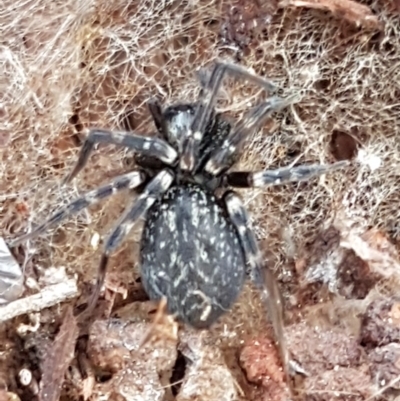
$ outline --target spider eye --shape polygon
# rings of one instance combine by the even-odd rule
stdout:
[[[177,147],[181,151],[184,140],[186,137],[187,133],[190,129],[193,119],[194,114],[192,108],[187,108],[185,109],[178,109],[173,112],[168,113],[166,117],[166,125],[168,140],[172,145]]]

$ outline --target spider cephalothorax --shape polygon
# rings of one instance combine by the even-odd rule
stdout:
[[[270,91],[276,89],[270,81],[234,65],[217,63],[204,86],[197,104],[182,104],[162,109],[156,101],[148,104],[158,132],[158,136],[148,137],[126,132],[115,132],[99,129],[91,129],[81,150],[77,164],[65,181],[71,181],[85,165],[95,144],[99,142],[124,146],[135,152],[138,170],[119,176],[111,183],[88,193],[58,212],[32,232],[16,239],[9,245],[13,246],[41,233],[49,226],[118,191],[126,189],[137,189],[137,196],[126,209],[106,241],[100,264],[97,282],[91,304],[96,302],[105,277],[109,255],[116,249],[134,224],[143,217],[145,221],[141,242],[140,264],[143,285],[150,298],[156,300],[165,299],[170,313],[196,328],[208,327],[230,308],[237,298],[244,282],[246,269],[250,268],[257,284],[264,289],[271,313],[275,313],[271,301],[277,292],[271,275],[265,267],[243,203],[231,188],[238,187],[261,187],[306,179],[341,167],[346,164],[341,162],[330,165],[311,165],[252,172],[230,172],[241,151],[243,142],[249,134],[260,128],[271,114],[297,101],[297,95],[286,98],[271,97],[251,110],[245,118],[234,125],[226,122],[214,109],[217,94],[224,75],[229,74],[244,78]],[[224,193],[217,197],[216,189]]]

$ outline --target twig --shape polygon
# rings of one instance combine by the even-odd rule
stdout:
[[[69,279],[62,283],[60,283],[43,288],[39,293],[12,302],[6,305],[0,307],[0,323],[4,323],[8,320],[20,315],[36,312],[55,305],[59,303],[75,297],[78,295],[78,289],[75,279]]]
[[[380,389],[372,395],[365,400],[366,401],[371,401],[375,398],[382,395],[384,392],[392,387],[394,387],[400,380],[400,376],[398,376],[392,380],[385,386]]]
[[[382,25],[377,16],[374,15],[369,7],[352,0],[281,0],[278,7],[304,7],[314,9],[319,9],[329,11],[334,15],[355,24],[357,26],[363,26],[364,28],[375,29],[381,29]]]

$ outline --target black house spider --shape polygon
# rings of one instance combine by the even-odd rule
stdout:
[[[95,305],[104,281],[109,256],[121,243],[132,227],[141,218],[145,219],[141,242],[140,260],[142,283],[151,300],[166,299],[168,312],[187,324],[197,328],[207,328],[230,308],[237,298],[245,281],[246,264],[250,267],[256,282],[268,296],[269,309],[273,308],[271,301],[276,292],[271,274],[263,265],[261,255],[245,208],[239,196],[228,187],[262,187],[306,179],[343,167],[346,163],[340,162],[329,165],[311,165],[252,172],[229,172],[240,155],[241,146],[248,135],[262,126],[271,114],[297,101],[297,95],[286,98],[272,97],[255,107],[243,120],[232,126],[213,110],[217,94],[226,73],[243,78],[271,91],[275,88],[271,82],[240,67],[217,62],[203,88],[197,103],[171,106],[163,110],[156,101],[148,104],[158,132],[158,137],[147,137],[125,132],[115,132],[99,129],[91,129],[79,155],[76,166],[65,180],[70,182],[84,167],[96,143],[104,143],[124,146],[134,151],[139,170],[119,176],[107,185],[89,192],[60,210],[31,232],[17,238],[9,244],[13,246],[42,233],[51,225],[59,223],[67,217],[121,190],[137,189],[138,195],[126,209],[106,241],[101,258],[96,286],[90,304]],[[213,193],[218,189],[227,189],[222,197],[218,197]]]

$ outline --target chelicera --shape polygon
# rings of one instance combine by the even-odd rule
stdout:
[[[96,303],[105,278],[109,257],[139,220],[145,219],[141,241],[140,264],[142,283],[151,300],[165,299],[168,312],[187,324],[197,328],[207,328],[229,310],[240,293],[246,278],[246,270],[250,268],[253,278],[263,291],[270,308],[278,307],[277,292],[273,277],[263,261],[247,212],[239,196],[232,190],[236,187],[263,187],[307,179],[343,167],[346,163],[340,162],[329,165],[307,165],[252,172],[231,170],[241,153],[243,143],[250,134],[261,127],[272,114],[299,100],[297,94],[286,98],[271,97],[257,105],[237,124],[228,123],[214,108],[222,80],[227,74],[246,79],[270,92],[276,89],[272,82],[236,65],[217,62],[203,85],[198,101],[194,104],[178,104],[163,109],[157,101],[149,102],[149,108],[158,133],[152,137],[126,132],[91,129],[81,149],[77,163],[64,182],[70,182],[86,164],[95,144],[104,143],[127,147],[135,153],[137,170],[117,177],[110,183],[92,191],[73,201],[31,232],[12,241],[9,245],[14,246],[42,233],[50,226],[58,223],[96,202],[123,190],[134,190],[134,200],[127,207],[106,241],[99,266],[98,277],[90,304]]]

